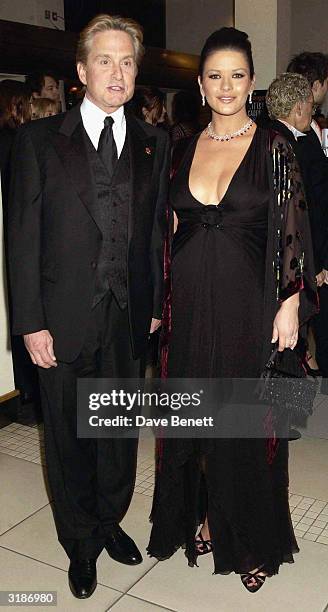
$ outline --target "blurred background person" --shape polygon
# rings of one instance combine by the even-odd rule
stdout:
[[[32,120],[39,119],[55,115],[61,112],[60,102],[53,100],[49,98],[36,98],[31,101],[32,116]]]
[[[300,167],[308,205],[314,255],[315,270],[318,287],[322,286],[325,280],[325,270],[328,265],[327,229],[324,224],[325,212],[320,201],[317,201],[312,188],[311,165],[307,162],[311,155],[312,147],[306,137],[311,125],[314,101],[311,87],[307,79],[301,75],[292,73],[284,73],[274,80],[269,87],[266,98],[267,109],[271,120],[269,127],[281,133],[290,142]],[[314,376],[321,374],[312,355],[313,346],[307,353],[306,365],[308,373]],[[312,335],[309,329],[308,345],[313,344]]]
[[[287,68],[287,72],[297,73],[303,75],[308,81],[312,89],[315,109],[320,108],[323,103],[327,93],[328,87],[328,57],[322,53],[318,52],[304,52],[293,57]],[[316,133],[321,145],[321,129],[318,123],[313,119],[311,123],[311,128]]]
[[[165,96],[161,90],[155,87],[138,87],[136,90],[130,105],[131,109],[138,118],[152,125],[156,126],[165,122],[166,120]]]
[[[180,91],[173,96],[172,105],[172,120],[173,124],[171,129],[172,151],[172,177],[175,174],[190,143],[193,136],[201,130],[200,121],[200,107],[199,98],[192,92]]]
[[[30,73],[26,78],[26,84],[29,90],[31,98],[48,98],[56,102],[60,103],[59,81],[55,74],[50,70],[46,70],[48,71]]]
[[[10,172],[9,163],[12,145],[16,132],[20,125],[31,120],[31,110],[28,90],[24,83],[15,80],[5,79],[0,82],[0,159],[1,181],[2,196],[4,213],[6,213],[10,176]]]
[[[321,225],[322,244],[320,248],[316,239],[315,249],[324,250],[328,240],[328,160],[322,148],[322,136],[320,126],[312,119],[310,130],[306,133],[306,137],[298,139],[298,158],[302,169],[308,192],[311,191],[311,195],[320,208],[315,210],[318,215],[317,225]],[[321,52],[304,52],[292,58],[286,71],[303,75],[308,81],[312,90],[315,108],[320,107],[324,102],[328,88],[328,57]],[[312,354],[308,362],[312,369],[319,367],[324,377],[321,387],[321,393],[328,393],[328,289],[327,284],[328,276],[326,272],[326,281],[319,289],[320,311],[313,319],[312,325],[314,332],[315,343],[310,350]],[[327,263],[325,256],[324,267]]]
[[[161,127],[168,127],[168,122],[165,104],[165,96],[161,90],[155,87],[138,87],[135,92],[132,100],[128,105],[129,109],[133,112],[136,117],[154,126]],[[146,377],[155,377],[159,375],[159,345],[160,329],[151,334],[148,343],[146,359]]]
[[[328,126],[327,118],[325,116],[322,112],[318,111],[316,111],[314,117],[313,115],[313,120],[318,124],[321,130],[324,129],[326,129]]]
[[[7,251],[7,226],[10,173],[11,150],[17,131],[21,125],[31,120],[31,109],[29,92],[25,84],[19,81],[8,79],[0,81],[0,163],[2,203],[4,223],[4,233],[5,251]],[[15,387],[19,390],[22,403],[38,399],[38,385],[36,369],[32,364],[21,337],[16,336],[11,338],[11,343],[15,383]],[[8,286],[9,318],[11,318],[11,307],[10,288]]]
[[[173,144],[181,139],[192,136],[200,131],[200,126],[199,119],[200,111],[199,98],[192,92],[180,91],[174,95],[172,102],[172,121],[173,123],[171,131],[171,136]]]

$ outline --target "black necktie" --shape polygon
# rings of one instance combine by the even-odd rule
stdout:
[[[118,157],[116,144],[114,138],[112,127],[114,123],[113,117],[107,116],[104,120],[104,127],[100,135],[98,146],[98,152],[104,164],[108,171],[110,178],[112,178]]]

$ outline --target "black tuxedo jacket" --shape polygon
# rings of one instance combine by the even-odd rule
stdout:
[[[288,127],[279,121],[272,121],[269,126],[283,134],[290,143],[294,151],[297,160],[299,164],[304,185],[309,211],[309,217],[310,221],[316,273],[320,272],[323,268],[327,269],[328,263],[328,159],[324,154],[317,136],[315,132],[312,128],[304,137],[300,137],[296,140]]]
[[[83,124],[79,106],[63,114],[33,122],[20,129],[14,145],[9,220],[9,261],[13,308],[13,333],[19,335],[48,328],[54,339],[54,350],[58,360],[69,362],[77,357],[83,344],[94,295],[97,263],[102,241],[102,234],[97,223],[96,191],[83,139]],[[152,316],[161,319],[163,296],[163,261],[169,169],[169,140],[166,133],[127,115],[127,135],[131,167],[131,200],[128,205],[127,283],[129,320],[133,354],[137,358],[145,348]]]

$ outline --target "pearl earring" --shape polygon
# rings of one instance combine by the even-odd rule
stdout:
[[[252,101],[253,91],[250,91],[249,94],[249,104],[252,104]]]
[[[205,104],[205,97],[203,93],[202,95],[202,105],[204,108]]]

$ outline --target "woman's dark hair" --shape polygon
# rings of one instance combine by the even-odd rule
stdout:
[[[0,82],[0,128],[5,128],[14,129],[20,126],[21,124],[31,120],[31,111],[29,94],[24,83],[15,80],[5,79]]]
[[[224,27],[212,33],[206,41],[201,53],[199,68],[199,75],[202,77],[205,62],[209,56],[217,51],[225,49],[229,49],[243,53],[247,60],[249,68],[250,76],[252,79],[254,75],[254,66],[253,62],[251,44],[246,33],[231,27]]]
[[[162,114],[165,98],[164,94],[156,87],[138,87],[135,92],[132,100],[131,107],[136,116],[140,119],[144,120],[143,109],[144,108],[149,112],[156,108],[156,113],[154,117],[156,124],[160,118]]]

